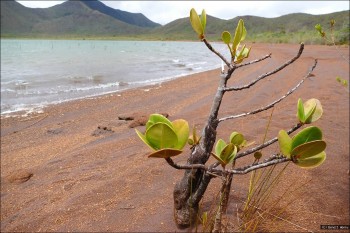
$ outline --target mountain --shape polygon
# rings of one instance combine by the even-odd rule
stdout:
[[[83,3],[90,8],[93,9],[110,16],[114,18],[132,25],[143,27],[147,27],[152,28],[161,26],[161,25],[150,20],[142,14],[140,13],[131,13],[124,11],[112,8],[105,5],[99,1],[95,0],[85,1],[81,0],[82,4]]]
[[[188,17],[179,19],[162,26],[150,20],[142,14],[131,13],[111,8],[96,0],[70,0],[58,5],[49,8],[39,9],[27,8],[13,0],[1,1],[1,37],[23,37],[46,38],[101,38],[135,40],[198,40],[192,28]],[[324,28],[329,33],[329,20],[336,19],[334,34],[338,43],[349,43],[349,10],[321,15],[313,15],[300,13],[290,14],[274,18],[268,18],[253,16],[242,16],[227,20],[221,19],[207,15],[207,22],[206,35],[209,40],[220,41],[222,32],[226,30],[233,34],[239,19],[243,19],[248,32],[246,40],[252,42],[283,43],[324,43],[313,27],[319,22]]]
[[[40,37],[65,36],[71,37],[92,36],[96,37],[113,36],[130,36],[144,33],[148,28],[160,26],[141,14],[136,14],[113,9],[106,6],[102,3],[98,1],[67,1],[63,3],[46,9],[32,8],[25,7],[15,1],[1,1],[1,36],[21,36]]]

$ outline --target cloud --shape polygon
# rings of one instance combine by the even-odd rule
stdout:
[[[329,13],[346,10],[349,10],[349,1],[102,1],[103,3],[113,8],[135,13],[143,13],[145,16],[153,21],[164,25],[179,18],[188,17],[190,9],[195,8],[199,13],[204,8],[208,14],[223,19],[231,19],[238,16],[250,15],[270,18],[292,13],[324,14]],[[48,7],[64,2],[62,1],[17,1],[28,7]]]
[[[206,9],[207,14],[223,19],[231,19],[238,16],[251,15],[271,18],[292,13],[299,13],[322,14],[345,10],[349,10],[349,5],[347,1],[120,1],[116,2],[112,1],[101,1],[106,5],[126,11],[137,13],[142,13],[151,20],[164,25],[165,24],[179,18],[188,17],[190,9],[193,7],[200,13],[202,9]]]

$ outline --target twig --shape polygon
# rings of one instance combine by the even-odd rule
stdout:
[[[250,115],[256,114],[263,111],[267,110],[271,108],[276,104],[280,102],[295,91],[305,80],[305,79],[309,77],[312,71],[313,71],[317,64],[317,60],[315,60],[315,62],[306,76],[294,87],[288,91],[285,95],[278,99],[266,106],[255,110],[250,112],[240,114],[236,115],[229,116],[221,118],[217,121],[221,122],[226,120],[233,119],[243,117]]]
[[[271,55],[271,53],[259,59],[254,60],[247,63],[242,64],[238,65],[236,65],[236,68],[240,68],[245,66],[257,63],[264,60],[268,58],[271,58],[272,53]]]
[[[273,155],[268,159],[263,162],[253,164],[242,168],[226,170],[219,169],[213,168],[209,168],[202,164],[191,164],[181,165],[177,164],[170,158],[166,158],[166,160],[170,166],[171,166],[179,170],[183,170],[183,169],[187,170],[196,169],[201,169],[207,172],[209,172],[208,175],[212,175],[212,173],[216,174],[216,176],[222,176],[225,174],[240,174],[238,175],[246,174],[250,172],[255,170],[273,165],[280,163],[291,161],[291,159],[284,157],[278,157],[277,155]]]
[[[291,159],[284,157],[280,158],[278,158],[271,160],[267,162],[264,162],[253,165],[251,165],[244,169],[237,169],[226,171],[233,174],[246,174],[252,171],[266,167],[280,163],[291,161]]]
[[[236,155],[235,159],[237,159],[253,153],[262,149],[276,142],[278,139],[276,136],[268,141],[255,147],[245,151]],[[304,124],[301,123],[297,123],[297,124],[287,131],[287,133],[288,135],[292,133],[298,129]]]
[[[215,50],[208,41],[205,38],[202,40],[208,48],[210,50],[215,54],[230,68],[232,68],[232,67],[231,63],[227,61],[225,57]]]
[[[280,71],[286,67],[291,64],[300,57],[302,53],[304,48],[304,44],[302,43],[300,46],[298,53],[295,57],[285,63],[278,68],[270,72],[264,74],[260,76],[256,79],[250,83],[246,85],[242,86],[234,87],[228,87],[223,90],[227,91],[234,91],[241,90],[249,88],[256,83],[261,80],[267,77]]]

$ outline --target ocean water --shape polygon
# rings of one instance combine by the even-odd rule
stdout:
[[[200,42],[153,42],[119,41],[59,40],[18,40],[2,39],[1,44],[1,117],[6,116],[15,112],[27,112],[39,111],[45,106],[71,100],[116,92],[123,90],[162,82],[186,75],[196,73],[221,67],[221,61]],[[217,43],[212,45],[219,51],[227,55],[225,45]]]

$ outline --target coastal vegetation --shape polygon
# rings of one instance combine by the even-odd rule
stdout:
[[[102,3],[98,1],[68,1],[56,6],[45,9],[33,9],[25,7],[14,1],[1,1],[1,38],[36,38],[59,39],[97,39],[120,40],[161,40],[172,41],[183,40],[194,41],[191,26],[186,18],[181,18],[162,26],[150,20],[142,14],[136,14],[114,9],[106,6]],[[322,38],[315,37],[313,26],[317,23],[324,25],[332,19],[336,20],[337,23],[334,28],[334,33],[337,39],[336,44],[348,44],[349,38],[349,11],[343,11],[322,15],[314,15],[299,13],[291,14],[273,18],[264,18],[251,15],[236,17],[232,19],[225,20],[214,17],[208,15],[207,37],[214,41],[221,41],[220,33],[225,30],[234,30],[233,25],[237,25],[239,19],[244,20],[245,24],[250,30],[250,32],[246,39],[247,42],[284,43],[324,44]]]
[[[251,49],[242,44],[248,34],[245,25],[244,20],[240,19],[233,35],[228,31],[222,31],[221,40],[226,44],[231,56],[229,60],[216,50],[207,39],[207,18],[204,9],[199,17],[195,9],[190,10],[190,22],[200,41],[204,43],[209,50],[221,59],[226,68],[223,65],[216,94],[214,97],[208,119],[199,137],[194,126],[191,136],[188,122],[182,118],[171,122],[165,117],[159,114],[151,114],[147,122],[145,133],[135,130],[138,136],[152,151],[148,157],[165,159],[170,166],[176,169],[185,170],[183,177],[176,183],[173,194],[174,202],[174,217],[178,228],[185,228],[193,226],[200,218],[205,228],[208,221],[208,215],[205,211],[202,216],[199,212],[200,203],[207,190],[209,184],[213,178],[220,178],[222,182],[217,198],[217,203],[211,216],[208,228],[210,232],[223,232],[222,220],[228,208],[230,194],[234,176],[252,173],[248,196],[243,212],[243,223],[239,228],[244,231],[256,230],[256,224],[252,228],[246,226],[251,219],[252,210],[246,211],[254,194],[253,192],[256,188],[253,183],[257,184],[255,177],[256,170],[273,167],[281,163],[293,163],[301,168],[313,168],[322,164],[326,158],[326,143],[323,139],[323,133],[321,129],[315,126],[304,127],[320,119],[323,113],[323,109],[321,103],[318,99],[312,98],[304,102],[299,98],[296,109],[296,123],[287,130],[281,129],[276,137],[266,140],[266,132],[263,142],[249,149],[247,147],[252,146],[253,142],[248,142],[242,133],[234,131],[230,134],[228,141],[217,137],[217,129],[220,124],[251,115],[255,115],[271,109],[297,90],[312,74],[317,65],[317,59],[311,64],[309,70],[294,87],[290,87],[286,94],[260,108],[243,113],[219,117],[220,108],[225,94],[248,89],[265,78],[277,73],[293,63],[302,55],[305,46],[301,43],[298,54],[275,69],[260,76],[245,85],[237,86],[229,86],[228,81],[232,78],[235,71],[241,68],[255,64],[271,58],[271,54],[249,62],[244,62],[249,56]],[[259,190],[264,189],[263,193],[255,195],[255,199],[261,200],[266,193],[271,193],[274,181],[281,177],[281,173],[274,178],[270,174],[262,177],[266,182],[261,184]],[[185,164],[178,164],[171,158],[182,154],[186,141],[191,147],[191,151]],[[261,150],[278,142],[279,150],[267,155],[263,155]],[[253,154],[253,162],[243,165],[237,165],[240,159]],[[211,156],[216,159],[216,163],[206,164]],[[289,136],[298,131],[293,137]]]

